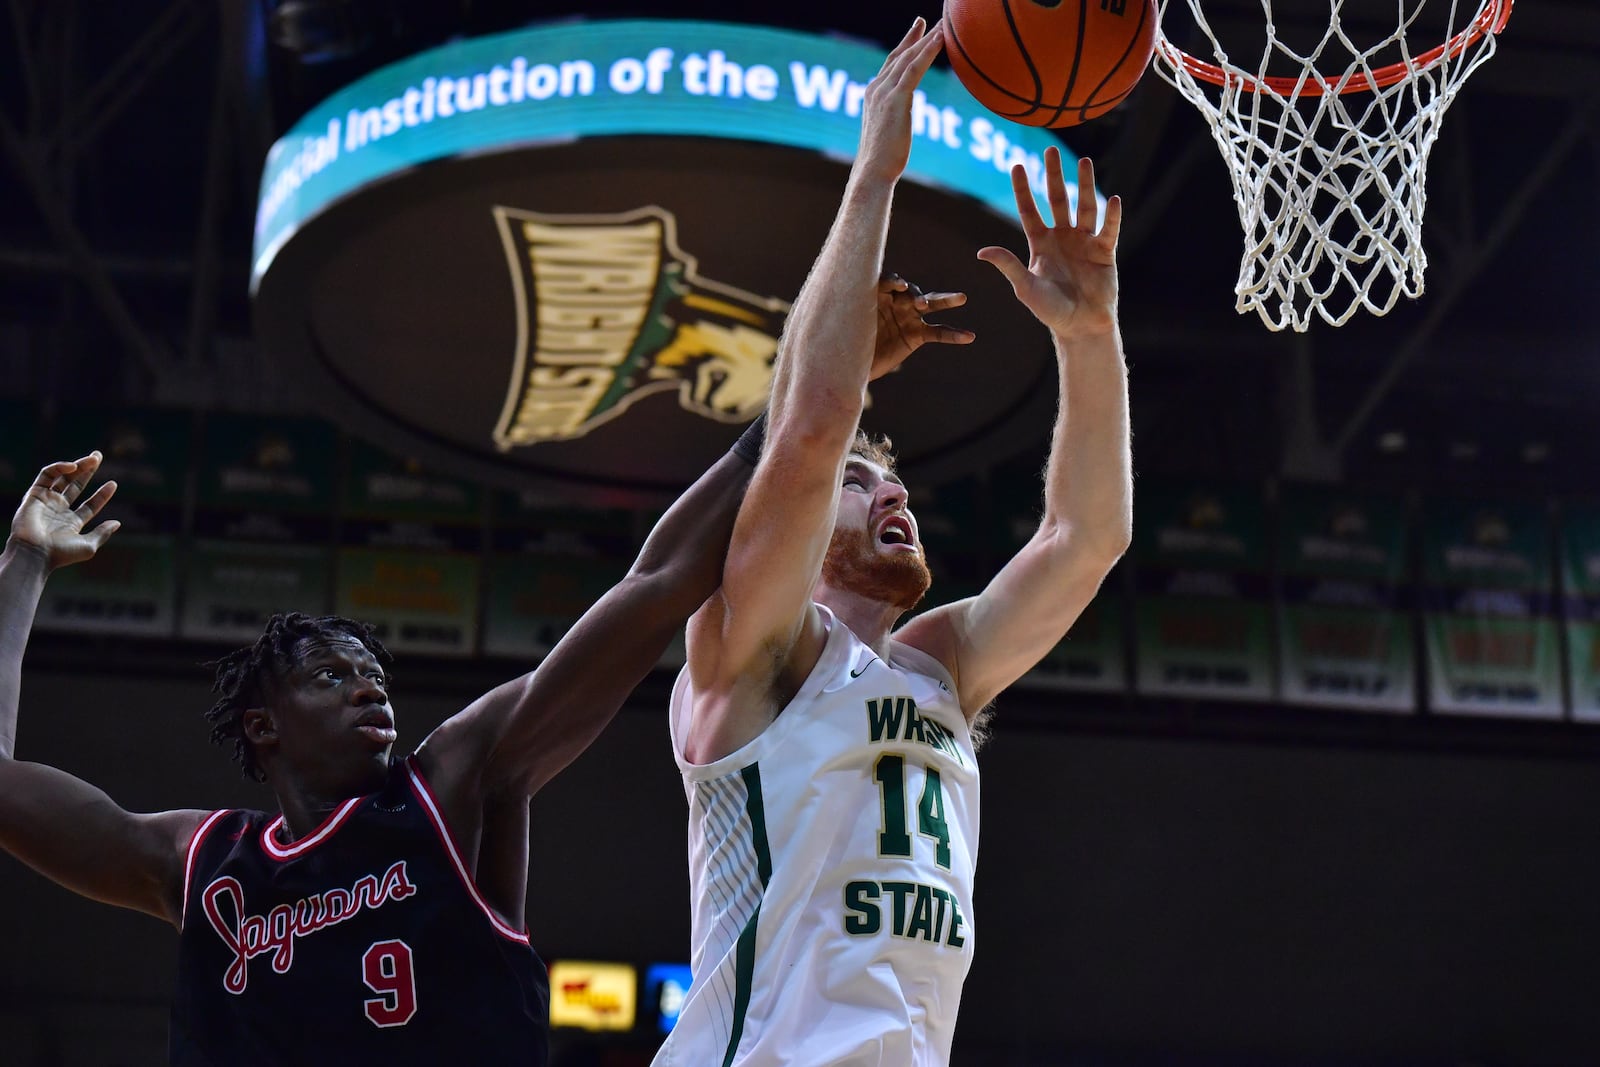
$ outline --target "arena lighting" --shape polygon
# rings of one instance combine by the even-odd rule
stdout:
[[[348,429],[433,466],[508,485],[549,480],[576,494],[664,496],[690,482],[763,406],[784,317],[830,225],[858,139],[861,96],[887,48],[806,33],[708,22],[633,20],[553,25],[447,44],[370,73],[313,107],[270,151],[260,189],[251,280],[259,339],[270,354],[292,363],[309,396]],[[873,386],[869,425],[894,436],[907,475],[928,480],[965,474],[1045,438],[1053,405],[1055,367],[1044,332],[975,251],[991,243],[1023,249],[1009,173],[1014,161],[1038,179],[1053,133],[1007,123],[979,107],[948,71],[930,71],[914,108],[915,144],[897,199],[886,264],[930,289],[967,291],[970,306],[948,317],[978,331],[977,345],[919,354],[915,367]],[[589,281],[551,284],[575,262]]]

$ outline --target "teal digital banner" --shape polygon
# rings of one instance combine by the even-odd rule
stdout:
[[[773,28],[695,21],[640,19],[556,24],[452,43],[413,56],[366,75],[311,109],[270,149],[260,185],[251,278],[253,292],[281,246],[303,225],[335,201],[395,173],[435,160],[594,137],[652,135],[724,138],[803,148],[848,160],[856,153],[864,89],[888,51],[880,45]],[[1043,196],[1042,154],[1049,145],[1061,148],[1067,176],[1075,174],[1075,156],[1050,132],[1001,120],[978,105],[949,71],[934,68],[924,78],[913,113],[914,143],[906,175],[911,180],[972,197],[1009,219],[1016,213],[1008,174],[1013,163],[1024,163],[1037,195]]]
[[[1408,713],[1416,709],[1413,614],[1408,602],[1406,575],[1406,518],[1402,502],[1394,498],[1349,493],[1322,486],[1284,485],[1280,497],[1279,555],[1281,572],[1279,628],[1282,698],[1289,703]]]
[[[1429,706],[1439,712],[1558,719],[1563,713],[1560,637],[1554,602],[1554,576],[1547,509],[1543,503],[1437,500],[1426,503],[1424,530],[1424,622]]]
[[[1573,717],[1581,721],[1600,722],[1600,500],[1564,502],[1561,523],[1562,590],[1564,595],[1563,619],[1566,629],[1567,668]]]
[[[1271,614],[1263,502],[1257,489],[1219,486],[1163,487],[1141,483],[1135,532],[1137,586],[1135,684],[1141,695],[1270,701],[1274,695]]]

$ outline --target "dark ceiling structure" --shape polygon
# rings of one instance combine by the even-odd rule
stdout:
[[[1097,160],[1103,189],[1123,195],[1129,215],[1121,254],[1124,328],[1133,374],[1136,461],[1142,474],[1335,479],[1387,487],[1579,492],[1593,489],[1593,416],[1600,404],[1600,111],[1600,9],[1587,0],[1521,0],[1492,58],[1448,111],[1428,172],[1426,294],[1386,316],[1280,335],[1232,309],[1241,238],[1226,170],[1202,118],[1153,73],[1115,113],[1064,134],[1068,146]],[[7,0],[0,45],[0,394],[58,405],[160,403],[214,410],[327,411],[254,342],[247,279],[256,185],[267,146],[312,103],[370,69],[445,41],[560,18],[689,16],[839,33],[888,45],[923,6],[875,4],[767,7],[727,2],[533,4],[494,0],[139,0],[111,5],[72,0]],[[1214,24],[1248,27],[1261,21],[1255,0],[1211,0]],[[1392,2],[1345,3],[1343,21],[1355,31],[1395,19]]]

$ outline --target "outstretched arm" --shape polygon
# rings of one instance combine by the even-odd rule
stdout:
[[[21,663],[45,580],[54,568],[90,559],[119,526],[113,519],[86,533],[84,529],[111,498],[116,484],[108,481],[74,510],[73,506],[100,465],[98,452],[76,461],[53,463],[42,470],[22,500],[0,561],[0,847],[59,884],[92,899],[141,911],[180,925],[183,859],[190,835],[206,813],[192,810],[137,815],[123,810],[102,791],[61,770],[13,758],[21,684]]]
[[[887,58],[866,91],[858,151],[834,223],[789,316],[780,347],[770,409],[767,446],[737,519],[719,594],[695,620],[690,631],[689,665],[696,691],[711,696],[697,705],[684,742],[691,759],[708,760],[731,751],[764,728],[773,711],[771,693],[778,676],[820,649],[820,623],[810,598],[831,534],[843,464],[857,427],[873,355],[878,281],[894,188],[910,156],[912,94],[939,50],[942,35],[919,18]]]
[[[932,610],[906,624],[896,637],[940,659],[957,680],[961,705],[971,717],[1032,666],[1065,635],[1132,538],[1132,492],[1126,371],[1117,316],[1116,243],[1123,211],[1119,197],[1109,199],[1103,225],[1097,233],[1093,165],[1087,158],[1079,162],[1076,218],[1069,204],[1058,150],[1046,152],[1047,192],[1054,224],[1043,222],[1021,166],[1012,169],[1013,186],[1031,258],[1026,266],[1004,248],[984,248],[978,255],[1004,273],[1018,298],[1050,331],[1059,365],[1060,403],[1045,474],[1043,518],[1035,534],[978,596]]]
[[[612,719],[628,695],[653,668],[676,632],[718,585],[731,527],[753,466],[732,451],[717,462],[672,505],[655,526],[627,575],[590,607],[534,671],[491,690],[433,732],[418,752],[429,778],[447,809],[498,796],[530,796],[586,749]]]

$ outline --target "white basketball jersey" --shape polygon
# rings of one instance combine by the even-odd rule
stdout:
[[[820,605],[829,632],[821,657],[797,694],[760,736],[730,756],[703,766],[685,762],[681,739],[693,696],[686,669],[678,678],[671,704],[672,739],[688,797],[693,980],[674,1030],[654,1060],[656,1067],[834,1067],[944,1067],[949,1058],[962,987],[974,951],[973,878],[978,848],[979,778],[970,734],[947,671],[930,656],[896,642],[886,663]]]

